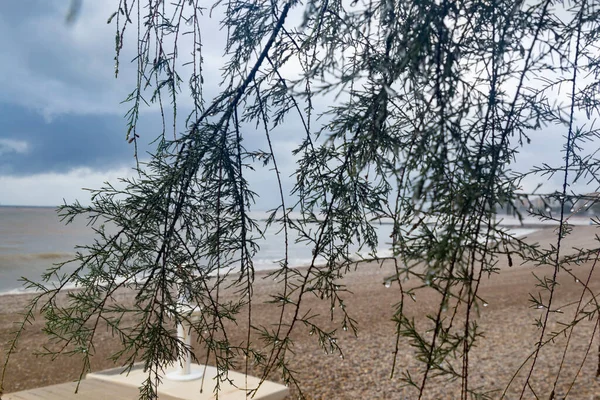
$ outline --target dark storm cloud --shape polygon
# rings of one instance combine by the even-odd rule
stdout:
[[[133,147],[125,142],[126,122],[123,116],[131,105],[119,103],[134,89],[136,81],[136,64],[130,63],[136,53],[135,30],[130,31],[122,51],[119,78],[114,77],[114,44],[115,26],[106,24],[107,19],[118,6],[118,0],[84,1],[77,19],[71,24],[65,24],[69,6],[68,0],[23,0],[4,3],[0,11],[0,48],[4,49],[0,69],[0,190],[0,202],[8,204],[55,204],[67,194],[74,195],[85,180],[101,181],[103,176],[114,176],[117,171],[126,173],[134,164]],[[225,33],[221,34],[217,12],[212,18],[203,22],[203,29],[215,34],[203,44],[205,95],[207,101],[219,91],[220,73]],[[139,125],[142,158],[148,158],[145,153],[154,149],[149,143],[162,132],[159,110],[155,104],[152,108],[143,107]],[[281,136],[273,135],[274,147],[281,146],[286,152],[279,161],[285,188],[291,187],[288,181],[294,169],[294,160],[289,154],[299,140],[301,130],[288,129]],[[271,192],[275,176],[260,169],[257,173],[247,172],[257,193]],[[249,150],[266,147],[263,133],[254,127],[244,127],[244,144]],[[178,99],[178,135],[183,131],[186,112],[191,106],[185,82]],[[180,54],[190,54],[194,46],[184,41],[180,43]],[[190,67],[183,67],[183,57],[179,71],[185,79]]]
[[[35,109],[49,118],[61,113],[95,113],[120,112],[119,103],[133,89],[135,70],[128,62],[131,58],[131,45],[124,48],[125,61],[121,67],[123,81],[114,79],[114,25],[106,25],[106,19],[115,6],[114,1],[84,2],[86,7],[74,24],[65,24],[68,7],[68,1],[40,1],[27,0],[18,2],[6,2],[0,11],[0,45],[5,55],[0,66],[0,101],[17,104]]]
[[[125,120],[117,115],[64,115],[47,120],[37,112],[16,105],[0,104],[0,118],[2,125],[0,136],[0,144],[5,142],[4,151],[0,151],[0,174],[5,175],[20,176],[51,172],[60,173],[83,167],[104,171],[130,163],[134,152],[133,145],[128,145],[125,139]],[[140,150],[143,155],[147,149],[147,144],[151,139],[150,134],[142,136],[140,143],[145,143]],[[153,125],[154,116],[145,119],[140,127]],[[22,144],[11,151],[10,143]]]
[[[71,24],[65,24],[69,1],[24,0],[17,2],[6,2],[0,11],[0,44],[6,56],[0,66],[0,176],[25,176],[43,173],[65,173],[78,168],[105,171],[133,164],[133,146],[125,142],[126,122],[123,116],[131,104],[119,104],[135,86],[135,66],[129,63],[131,50],[126,47],[123,51],[122,73],[118,80],[114,75],[114,26],[106,24],[106,20],[118,3],[112,0],[97,2],[85,1],[77,19]],[[162,126],[158,112],[145,108],[139,123],[142,132],[140,154],[144,157],[150,141],[159,135]]]

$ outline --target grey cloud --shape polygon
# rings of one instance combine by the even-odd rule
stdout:
[[[0,101],[17,104],[35,109],[49,118],[66,113],[81,114],[94,114],[107,113],[122,114],[122,107],[118,104],[135,88],[136,76],[136,65],[130,62],[136,53],[137,40],[133,31],[127,36],[122,50],[119,79],[115,79],[115,25],[106,23],[107,19],[118,6],[118,0],[84,1],[79,17],[71,24],[65,24],[69,1],[28,0],[19,2],[9,2],[0,13],[0,45],[7,56],[0,65],[0,84],[3,89],[0,93]]]
[[[3,122],[0,134],[0,174],[18,176],[52,172],[64,173],[76,168],[87,167],[99,170],[108,170],[131,162],[133,154],[133,147],[125,142],[125,122],[122,117],[110,115],[82,116],[70,115],[57,117],[49,121],[34,111],[16,105],[0,104],[0,118]],[[142,155],[148,148],[147,143],[159,133],[151,128],[157,124],[156,117],[148,116],[140,126],[141,131],[145,131],[140,141]]]

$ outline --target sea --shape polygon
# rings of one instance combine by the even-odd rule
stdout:
[[[27,292],[22,277],[35,281],[40,281],[42,273],[55,264],[72,259],[75,255],[76,247],[93,243],[96,234],[83,217],[77,218],[68,225],[61,221],[54,207],[28,207],[0,206],[0,294],[15,294]],[[261,248],[253,258],[255,270],[268,270],[278,268],[278,261],[284,258],[285,244],[283,234],[279,232],[279,227],[274,226],[264,230],[267,213],[255,213],[254,217],[259,221],[259,225],[265,236],[255,239]],[[296,236],[290,235],[289,242],[289,266],[301,266],[309,264],[312,259],[312,249],[303,243],[296,243]],[[378,251],[380,255],[389,250],[389,238],[392,226],[388,224],[377,225],[377,230],[381,247]],[[65,268],[65,272],[71,271],[77,266],[68,264]]]
[[[80,218],[67,225],[60,219],[54,207],[34,207],[0,206],[0,295],[22,293],[27,291],[22,281],[23,277],[39,282],[43,272],[55,264],[69,260],[75,256],[76,246],[91,244],[96,236],[85,218]],[[278,261],[284,258],[285,247],[283,234],[279,232],[279,227],[272,227],[264,231],[264,237],[257,240],[260,249],[253,259],[255,270],[269,270],[278,268]],[[309,264],[312,258],[312,248],[303,243],[296,243],[296,237],[291,236],[289,242],[289,266],[301,266]],[[390,236],[392,228],[391,223],[376,224],[379,246],[376,253],[380,256],[390,256]],[[516,235],[524,235],[536,229],[513,228],[509,230]],[[254,217],[259,220],[266,218],[266,213],[255,213]],[[71,265],[65,272],[72,270],[77,266]],[[259,222],[264,227],[265,222]]]

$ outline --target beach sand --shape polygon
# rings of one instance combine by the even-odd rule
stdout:
[[[417,397],[416,389],[403,387],[401,373],[408,370],[417,379],[422,365],[415,360],[409,343],[401,337],[395,377],[390,377],[396,340],[395,325],[391,320],[395,305],[400,299],[400,292],[397,286],[386,287],[381,283],[394,272],[390,262],[381,266],[374,264],[361,264],[341,281],[351,293],[342,295],[348,313],[358,321],[358,336],[340,329],[336,336],[344,355],[343,359],[337,354],[326,355],[319,345],[317,335],[309,335],[308,328],[299,325],[293,334],[295,354],[289,358],[290,367],[295,370],[303,392],[308,399],[412,399]],[[508,267],[506,260],[500,260],[501,273],[482,278],[479,294],[489,306],[480,308],[477,323],[483,334],[470,353],[469,385],[486,389],[492,398],[499,398],[512,376],[535,348],[540,332],[534,322],[545,311],[532,308],[529,297],[543,291],[535,285],[537,281],[533,274],[551,277],[552,268],[516,265]],[[43,321],[39,317],[25,332],[10,362],[5,383],[5,391],[10,392],[75,380],[80,376],[82,365],[76,357],[60,357],[55,360],[33,355],[47,340],[42,331]],[[561,400],[578,372],[578,377],[567,398],[576,399],[600,399],[600,380],[596,376],[600,333],[594,331],[598,318],[597,313],[592,320],[584,320],[574,329],[555,394]],[[560,273],[553,305],[562,312],[550,314],[548,333],[561,329],[560,322],[569,322],[573,315],[578,301],[593,263],[589,261],[581,265],[572,265],[572,272],[579,278],[580,283],[565,273]],[[566,339],[564,335],[541,351],[531,381],[531,387],[540,398],[549,399],[565,347]],[[257,275],[253,298],[253,324],[271,326],[277,320],[279,305],[264,303],[277,288],[277,282]],[[29,295],[0,296],[0,340],[5,343],[9,340]],[[416,302],[408,301],[406,312],[420,327],[427,322],[425,315],[436,311],[439,296],[429,288],[417,291]],[[114,367],[107,357],[118,349],[116,340],[101,329],[96,338],[96,352],[91,365],[94,371]],[[427,384],[425,399],[460,399],[460,381],[435,378]],[[595,237],[599,229],[591,227],[576,227],[563,243],[562,250],[572,252],[573,248],[598,247]],[[339,328],[339,324],[329,322],[330,302],[311,296],[304,298],[304,308],[320,314],[324,325]],[[519,398],[525,375],[529,369],[527,363],[508,390],[506,399]],[[530,234],[528,241],[546,244],[555,240],[555,232],[550,228]],[[596,294],[600,291],[600,272],[594,270],[588,287]],[[242,325],[230,338],[234,342],[245,338],[246,332]],[[536,398],[528,388],[522,398],[529,399]],[[273,374],[269,379],[281,382],[280,374]],[[298,390],[291,387],[292,398],[298,398]],[[198,348],[197,355],[201,358],[203,352]],[[4,349],[0,361],[5,359]],[[458,360],[454,365],[460,367]]]

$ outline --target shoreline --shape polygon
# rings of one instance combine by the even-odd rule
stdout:
[[[515,236],[520,238],[531,234],[539,230],[552,229],[553,225],[543,224],[529,224],[527,225],[501,225],[506,228],[520,230]],[[38,292],[34,290],[24,288],[22,284],[16,287],[0,290],[0,297],[18,295],[34,295]],[[259,259],[255,268],[256,273],[270,272],[278,270],[277,261],[272,261],[272,265],[266,260]],[[59,256],[67,260],[75,256],[76,254],[48,252],[46,253],[32,253],[21,257],[32,257],[32,259],[38,258],[42,255],[42,258],[55,258]],[[296,259],[296,262],[291,265],[290,268],[299,269],[307,268],[307,262]],[[390,251],[389,248],[381,247],[378,251],[381,255],[381,259],[388,259]],[[72,285],[65,290],[78,290]],[[41,209],[46,207],[37,207]],[[386,222],[381,225],[387,225]],[[373,262],[378,262],[374,260]]]
[[[69,246],[58,246],[58,250],[50,251],[46,248],[30,242],[27,247],[11,250],[9,245],[9,251],[0,255],[0,263],[5,267],[0,273],[0,298],[7,295],[21,295],[35,292],[24,287],[19,281],[22,275],[37,281],[51,264],[70,260],[75,256],[74,249]],[[555,228],[556,224],[551,221],[546,222],[526,217],[522,222],[511,216],[498,216],[500,226],[510,231],[517,237],[529,236],[532,231]],[[254,257],[255,271],[272,271],[279,269],[277,260],[284,255],[277,252],[277,247],[272,240],[268,234],[264,242],[258,239],[261,249]],[[301,268],[311,262],[311,254],[308,248],[298,245],[293,245],[290,250],[289,265],[294,268]],[[388,234],[391,228],[390,224],[384,220],[373,223],[379,226],[379,245],[376,253],[383,258],[391,256]],[[591,224],[589,218],[574,217],[569,221],[576,226]],[[63,233],[73,236],[68,239],[74,241],[74,231],[66,229]],[[73,264],[65,266],[67,273],[74,268]],[[53,242],[49,242],[53,247],[58,245]],[[47,209],[47,207],[36,207],[40,209]],[[85,240],[92,240],[87,235]],[[61,233],[64,227],[60,225]],[[54,214],[50,219],[54,221]],[[317,259],[317,263],[323,262]],[[10,209],[15,207],[5,207]],[[367,257],[365,253],[361,255]]]

